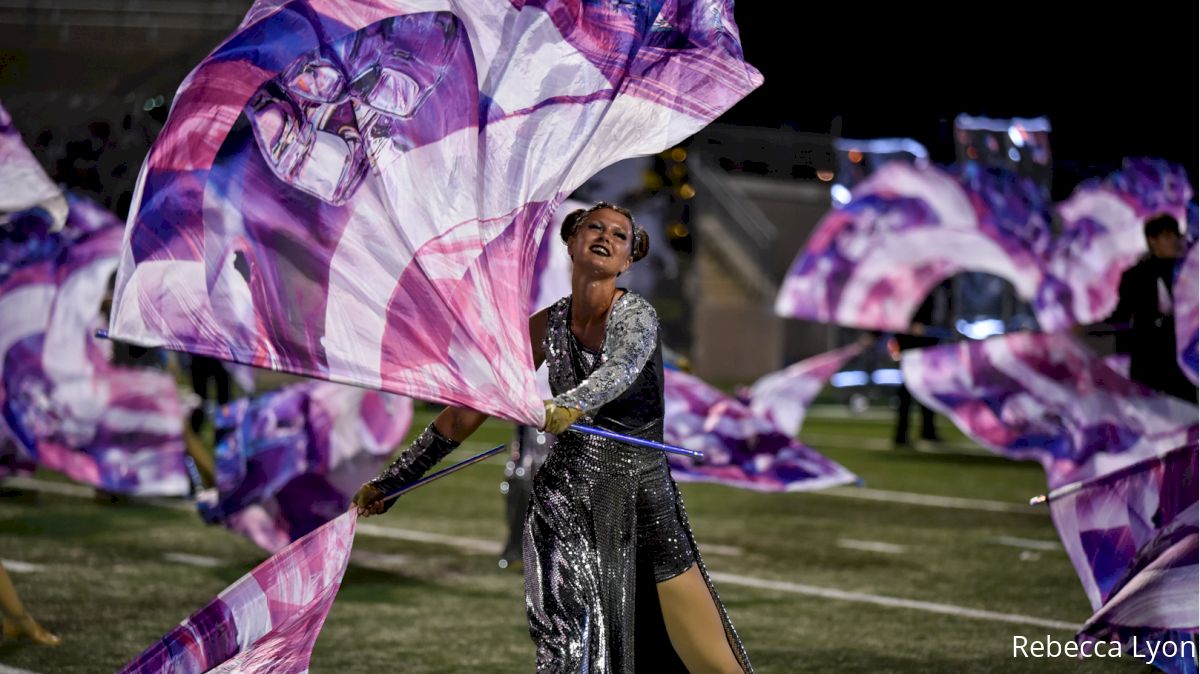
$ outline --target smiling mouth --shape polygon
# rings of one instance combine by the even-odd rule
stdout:
[[[594,244],[589,247],[589,250],[593,253],[605,257],[611,257],[611,253],[608,248],[600,244]]]

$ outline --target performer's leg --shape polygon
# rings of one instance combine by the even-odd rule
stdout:
[[[189,424],[184,424],[182,434],[186,453],[192,458],[200,475],[205,487],[215,486],[215,460],[214,453],[207,450],[200,439]]]
[[[2,621],[4,637],[12,639],[24,638],[43,645],[55,645],[59,644],[59,638],[45,629],[39,624],[26,612],[4,567],[0,564],[0,617]]]
[[[686,572],[657,584],[658,595],[671,644],[691,673],[739,674],[743,672],[731,648],[721,619],[711,593],[697,565],[693,564]]]
[[[216,401],[221,405],[225,405],[231,401],[231,377],[222,363],[218,362],[214,364],[212,376],[216,386]]]
[[[898,403],[895,429],[894,442],[896,446],[906,446],[909,442],[908,431],[909,417],[912,400],[911,394],[905,385],[901,384],[897,393],[898,397]]]
[[[202,357],[196,356],[191,364],[189,375],[193,391],[200,398],[200,403],[191,413],[190,423],[193,433],[199,435],[205,420],[205,404],[208,399],[208,387],[209,375]]]
[[[921,439],[936,442],[940,440],[935,427],[935,414],[933,410],[923,404],[919,404],[922,417],[922,426]]]

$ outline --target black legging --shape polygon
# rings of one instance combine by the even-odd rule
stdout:
[[[914,399],[910,392],[905,385],[901,384],[898,392],[899,402],[896,425],[895,440],[896,444],[908,444],[909,412]],[[934,411],[917,401],[917,406],[921,409],[922,423],[921,438],[927,440],[937,440],[938,438],[934,424]]]
[[[216,388],[216,401],[223,405],[230,401],[230,377],[219,361],[206,356],[192,355],[190,373],[193,391],[201,398],[201,404],[191,413],[191,427],[194,433],[199,433],[205,421],[205,404],[209,399],[209,381],[214,380]]]

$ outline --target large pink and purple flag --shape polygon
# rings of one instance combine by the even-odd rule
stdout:
[[[239,29],[202,61],[181,85],[164,128],[142,168],[126,233],[114,304],[113,337],[464,406],[526,424],[540,425],[544,415],[534,381],[527,323],[538,242],[559,202],[596,171],[623,158],[660,151],[696,132],[762,83],[760,74],[744,61],[730,0],[691,0],[606,4],[567,0],[490,3],[298,0],[265,0],[253,6]]]
[[[1160,160],[1127,160],[1121,169],[1103,180],[1086,183],[1056,209],[1064,227],[1057,237],[1051,230],[1051,205],[1035,183],[1008,172],[967,163],[951,170],[898,162],[880,168],[855,188],[849,202],[828,212],[794,262],[777,296],[776,312],[780,315],[875,330],[906,332],[917,308],[939,282],[961,272],[983,272],[1007,279],[1020,296],[1031,303],[1042,330],[1053,331],[1102,320],[1115,308],[1120,275],[1146,251],[1142,223],[1157,214],[1166,213],[1190,224],[1196,212],[1188,207],[1193,191],[1183,168]]]
[[[1104,362],[1070,334],[1015,333],[993,338],[907,351],[902,358],[903,377],[911,393],[924,404],[950,418],[964,433],[987,448],[1009,458],[1038,461],[1045,468],[1050,489],[1106,474],[1157,455],[1197,437],[1197,406],[1148,389],[1111,370]]]
[[[246,672],[288,674],[307,672],[313,648],[339,588],[349,561],[356,523],[356,512],[351,510],[332,520],[277,553],[224,590],[210,603],[193,614],[135,658],[121,670],[121,674],[187,674],[209,672]]]
[[[789,270],[776,301],[776,314],[869,329],[907,332],[912,316],[928,294],[944,279],[962,271],[986,272],[1008,279],[1022,296],[1033,297],[1040,281],[1042,263],[1036,251],[1048,245],[1049,215],[1037,186],[1008,174],[968,165],[958,176],[936,166],[897,162],[883,166],[856,187],[850,202],[827,213]]]
[[[767,419],[758,415],[743,403],[692,375],[668,368],[665,374],[665,397],[664,438],[666,442],[704,452],[704,458],[699,461],[676,455],[669,455],[672,475],[679,481],[713,482],[756,491],[809,491],[856,482],[858,478],[853,473],[782,431]]]
[[[406,436],[412,421],[412,401],[404,397],[327,382],[306,382],[223,406],[215,416],[216,438],[216,489],[202,494],[197,503],[206,521],[220,521],[272,553],[346,511],[357,488],[376,475]]]
[[[1186,256],[1173,285],[1173,310],[1175,322],[1177,358],[1182,371],[1194,384],[1199,383],[1198,378],[1200,367],[1200,311],[1200,245],[1193,244]]]
[[[1198,631],[1200,606],[1197,489],[1197,446],[1194,441],[1096,478],[1069,485],[1050,495],[1050,510],[1066,551],[1076,570],[1095,613],[1080,630],[1080,639],[1121,643],[1128,654],[1154,655],[1153,664],[1172,674],[1196,673],[1196,661],[1189,655],[1180,656],[1178,644],[1194,641]]]
[[[103,324],[100,312],[109,277],[115,269],[121,241],[121,222],[91,201],[70,195],[68,216],[63,227],[53,231],[46,212],[36,208],[19,213],[9,222],[10,235],[0,242],[0,338],[0,406],[3,431],[10,436],[9,447],[24,455],[23,463],[33,462],[105,490],[140,495],[183,495],[189,491],[181,429],[184,412],[173,379],[164,372],[118,367],[108,361],[106,346],[92,335]]]
[[[799,434],[807,411],[816,397],[834,374],[866,348],[865,344],[856,342],[803,360],[781,370],[765,375],[752,385],[748,393],[748,407],[756,414],[771,421],[780,430],[793,437]]]

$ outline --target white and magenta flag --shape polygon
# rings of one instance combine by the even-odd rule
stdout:
[[[1044,467],[1050,489],[1104,475],[1185,444],[1197,436],[1197,405],[1149,389],[1117,373],[1069,333],[1014,333],[993,338],[905,351],[902,360],[903,379],[916,399],[950,418],[961,431],[985,447],[1008,458],[1037,461]]]
[[[798,435],[809,407],[833,375],[843,368],[846,363],[864,351],[867,345],[860,341],[805,359],[778,371],[765,375],[752,385],[748,392],[748,405],[754,413],[773,422],[779,429],[793,437]]]
[[[142,168],[127,228],[110,332],[115,339],[191,352],[472,408],[521,423],[540,425],[544,416],[534,381],[527,324],[538,241],[561,200],[598,170],[621,159],[661,151],[699,130],[760,84],[762,76],[744,61],[730,0],[603,4],[570,0],[527,2],[265,0],[254,5],[238,30],[201,62],[180,86],[168,120]]]
[[[704,458],[699,461],[676,455],[668,456],[673,476],[680,481],[712,482],[745,489],[772,492],[817,490],[856,482],[858,478],[847,469],[802,443],[738,400],[724,393],[695,376],[668,368],[664,373],[665,404],[664,439],[669,443],[704,452]]]
[[[1140,462],[1084,482],[1070,485],[1050,495],[1050,510],[1064,547],[1076,570],[1094,612],[1080,631],[1080,640],[1120,642],[1128,654],[1137,654],[1170,674],[1195,674],[1198,665],[1189,652],[1180,653],[1179,643],[1194,641],[1200,629],[1200,548],[1198,544],[1197,445],[1194,440]]]
[[[210,603],[193,614],[121,669],[119,674],[156,674],[245,673],[297,674],[307,672],[312,650],[338,591],[349,560],[357,516],[353,508],[278,552],[223,591]]]
[[[1041,328],[1049,332],[1103,320],[1115,309],[1120,275],[1147,251],[1141,225],[1149,218],[1164,212],[1191,227],[1197,213],[1188,206],[1194,192],[1182,167],[1161,160],[1131,159],[1106,179],[1082,183],[1067,201],[1054,205],[1033,182],[1010,173],[969,164],[948,169],[897,162],[883,166],[855,188],[849,203],[829,211],[793,263],[777,296],[776,313],[782,316],[892,332],[907,331],[913,314],[933,288],[943,280],[962,272],[983,272],[1007,279],[1021,297],[1031,303]],[[1056,212],[1063,226],[1056,234],[1051,213]]]
[[[214,419],[217,441],[215,450],[216,486],[196,499],[199,510],[207,522],[219,522],[246,536],[271,553],[277,551],[345,511],[358,488],[381,470],[410,430],[413,412],[412,400],[399,396],[328,382],[312,381],[295,384],[251,399],[241,399],[220,407]]]
[[[23,143],[7,112],[0,106],[0,299],[0,479],[11,473],[31,471],[37,464],[66,474],[71,478],[113,492],[146,495],[183,495],[189,490],[180,425],[184,413],[171,376],[162,372],[116,367],[108,360],[107,343],[96,339],[93,334],[102,324],[101,306],[109,278],[116,268],[121,239],[122,222],[88,199],[64,194],[47,177]]]
[[[488,2],[447,0],[261,0],[252,7],[239,28],[196,67],[178,90],[169,118],[141,171],[122,250],[110,334],[117,340],[170,348],[469,408],[538,427],[544,416],[532,365],[528,326],[538,244],[560,202],[591,175],[620,159],[658,152],[697,132],[760,84],[762,76],[743,60],[731,0],[694,0],[604,4],[571,0]],[[283,550],[137,659],[128,671],[303,671],[346,564],[353,534],[353,514],[328,523]]]

